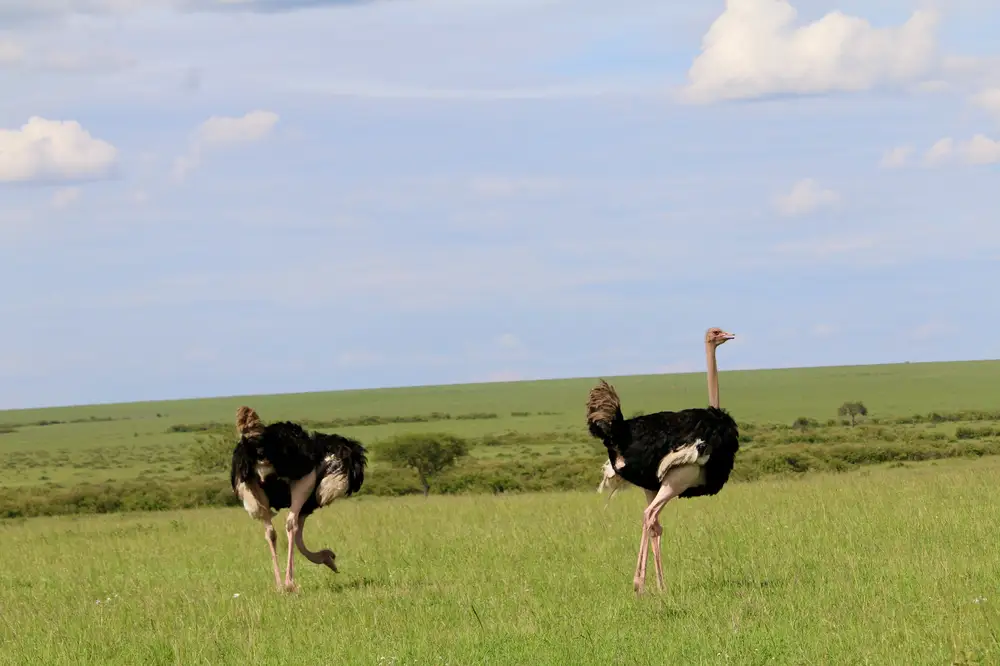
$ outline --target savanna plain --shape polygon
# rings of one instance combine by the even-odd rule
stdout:
[[[642,492],[627,489],[609,501],[595,493],[605,453],[585,432],[583,403],[594,378],[121,404],[0,412],[0,537],[5,555],[0,572],[0,664],[553,664],[662,663],[705,664],[1000,664],[1000,548],[996,539],[1000,523],[1000,361],[782,370],[721,372],[722,403],[740,423],[742,447],[732,479],[717,497],[672,501],[662,513],[666,591],[658,593],[649,573],[646,595],[637,599],[631,589],[643,502]],[[298,593],[276,593],[262,529],[234,504],[226,468],[235,408],[243,403],[254,407],[266,421],[288,419],[358,438],[369,448],[370,467],[362,493],[317,512],[306,525],[307,544],[335,549],[341,574],[297,560]],[[704,373],[613,378],[626,415],[707,404]],[[387,442],[413,434],[447,433],[467,441],[469,454],[431,480],[427,498],[414,470],[396,468],[378,453]],[[841,407],[863,402],[865,414]],[[275,521],[283,550],[282,514]]]

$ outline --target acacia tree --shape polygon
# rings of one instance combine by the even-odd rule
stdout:
[[[860,401],[853,402],[844,402],[838,409],[838,415],[842,417],[849,417],[851,422],[852,427],[855,425],[857,417],[867,416],[868,411],[864,404]]]
[[[411,433],[397,436],[386,441],[379,448],[380,455],[395,466],[414,469],[417,473],[425,496],[429,495],[430,482],[433,477],[456,463],[458,459],[468,454],[469,447],[466,440],[448,433]]]

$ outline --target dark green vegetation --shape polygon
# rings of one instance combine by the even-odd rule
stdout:
[[[398,435],[444,432],[470,450],[453,467],[427,476],[431,493],[591,490],[596,487],[605,449],[585,433],[583,404],[595,378],[583,379],[194,400],[0,412],[0,517],[210,506],[235,502],[227,482],[235,407],[249,403],[265,421],[293,419],[311,428],[338,432],[361,440],[371,452],[371,464],[361,495],[399,495],[423,492],[418,472],[389,464],[383,446]],[[742,448],[732,479],[738,481],[811,471],[841,471],[872,464],[1000,454],[1000,361],[731,372],[721,372],[722,403],[741,424]],[[614,378],[626,415],[707,404],[705,373]]]

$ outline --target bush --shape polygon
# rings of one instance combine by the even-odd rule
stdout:
[[[466,440],[448,433],[415,433],[400,435],[386,441],[379,446],[380,456],[395,466],[412,469],[416,471],[425,496],[429,494],[431,478],[455,464],[458,459],[468,454],[469,446]]]
[[[238,435],[233,427],[233,432],[228,436],[220,434],[212,434],[196,438],[190,450],[190,464],[193,472],[199,474],[213,474],[227,472],[230,468],[233,452]]]
[[[986,426],[980,427],[960,426],[956,428],[955,434],[956,438],[962,440],[977,439],[1000,436],[1000,428],[994,428]]]
[[[793,422],[792,427],[795,429],[802,430],[819,427],[820,424],[814,419],[806,417],[799,417]]]

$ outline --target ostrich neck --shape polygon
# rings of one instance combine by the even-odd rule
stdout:
[[[707,377],[709,396],[709,405],[715,408],[720,408],[719,391],[718,371],[715,351],[716,347],[710,343],[706,343],[707,373]]]

